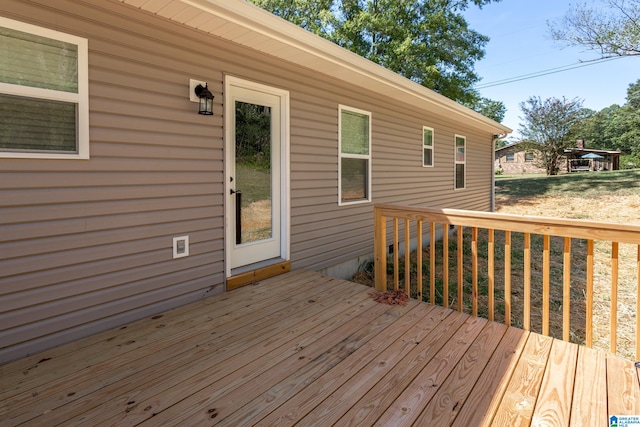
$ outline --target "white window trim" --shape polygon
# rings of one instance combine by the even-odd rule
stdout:
[[[422,135],[422,167],[429,168],[433,168],[435,164],[435,131],[433,127],[423,126]],[[430,146],[431,152],[431,160],[432,160],[430,165],[425,165],[424,150],[425,152],[424,137],[424,130],[430,130],[432,135],[431,148]]]
[[[338,107],[338,206],[345,206],[366,203],[370,203],[372,199],[371,189],[372,163],[372,113],[367,111],[339,104]],[[369,116],[369,128],[368,155],[346,154],[343,155],[342,150],[341,128],[342,126],[342,111],[345,110],[364,115]],[[367,198],[365,199],[352,201],[342,201],[342,163],[341,161],[343,157],[347,158],[364,159],[368,161],[367,174]]]
[[[466,189],[466,180],[467,174],[466,161],[467,157],[466,144],[466,137],[461,135],[455,134],[454,137],[454,181],[453,183],[454,191],[458,190],[457,191]],[[464,181],[463,186],[458,188],[456,185],[457,173],[457,164],[464,164]],[[457,139],[460,138],[464,140],[464,161],[457,161]]]
[[[56,159],[89,159],[89,107],[88,84],[88,40],[83,38],[22,22],[0,17],[0,27],[3,27],[77,45],[78,53],[78,93],[71,93],[4,83],[0,83],[0,94],[76,103],[78,107],[77,127],[78,153],[38,152],[13,152],[0,151],[0,158],[33,158]]]

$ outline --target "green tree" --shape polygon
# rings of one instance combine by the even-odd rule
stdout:
[[[520,132],[527,144],[529,149],[539,152],[539,166],[545,169],[547,175],[557,175],[559,168],[559,160],[563,154],[565,149],[575,145],[575,129],[584,118],[586,111],[582,107],[583,101],[576,98],[571,100],[554,98],[549,98],[543,101],[540,97],[531,97],[526,101],[519,104],[523,114]]]
[[[640,80],[629,85],[625,104],[621,106],[615,104],[605,108],[598,112],[592,114],[580,124],[576,132],[581,137],[585,139],[588,147],[604,149],[619,150],[629,155],[640,157]]]
[[[499,101],[492,100],[488,98],[481,97],[477,97],[470,101],[465,103],[466,106],[482,114],[487,117],[492,119],[497,122],[501,122],[503,119],[506,112],[506,108],[503,102]]]
[[[584,4],[577,4],[560,20],[550,24],[550,31],[553,39],[570,46],[581,46],[598,52],[602,58],[640,55],[640,0],[600,0],[600,7]]]
[[[480,80],[474,69],[475,62],[482,58],[488,38],[469,28],[461,12],[473,5],[481,7],[495,0],[252,0],[255,4],[330,40],[337,44],[435,91],[494,119],[500,121],[504,115],[504,105],[500,102],[482,98],[472,86]]]
[[[315,34],[328,38],[330,37],[335,25],[336,17],[331,9],[336,0],[250,0],[251,2],[264,9]]]

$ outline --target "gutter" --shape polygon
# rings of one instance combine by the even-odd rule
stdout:
[[[495,154],[496,150],[495,148],[495,144],[497,140],[505,138],[509,133],[504,133],[502,134],[497,134],[493,136],[492,143],[492,150],[491,169],[490,167],[491,173],[491,181],[490,202],[490,212],[495,212]]]

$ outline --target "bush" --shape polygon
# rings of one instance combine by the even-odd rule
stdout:
[[[622,155],[620,158],[620,169],[635,169],[640,168],[640,155]]]

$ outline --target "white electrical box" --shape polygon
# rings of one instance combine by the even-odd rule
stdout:
[[[189,236],[182,236],[178,237],[173,237],[173,259],[189,256]]]

